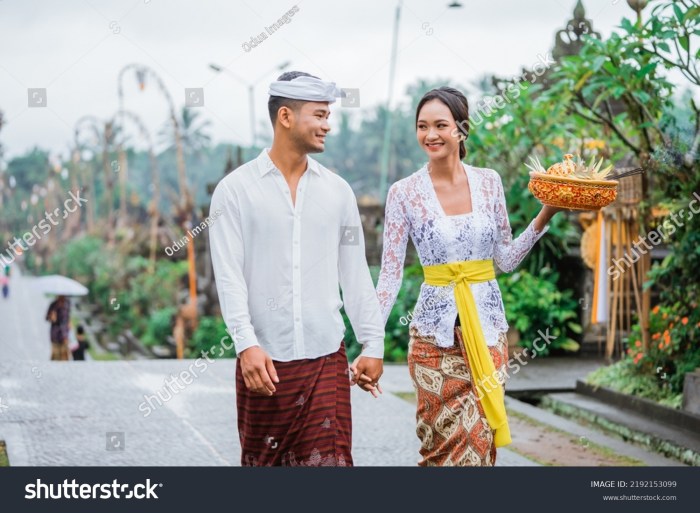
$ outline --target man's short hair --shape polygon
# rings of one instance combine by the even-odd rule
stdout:
[[[297,111],[306,100],[300,100],[271,95],[268,101],[268,110],[272,125],[275,126],[278,111],[283,105],[295,111]],[[298,77],[303,76],[315,78],[319,78],[308,73],[299,71],[290,71],[284,73],[277,78],[278,81],[290,81]]]

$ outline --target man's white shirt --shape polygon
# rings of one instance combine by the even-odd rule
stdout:
[[[362,356],[382,358],[384,350],[384,325],[377,297],[367,264],[362,226],[355,195],[347,182],[309,157],[307,169],[300,178],[294,205],[287,183],[264,149],[258,157],[228,174],[217,186],[212,197],[210,212],[220,214],[210,227],[210,247],[221,309],[227,328],[232,333],[237,354],[254,345],[261,346],[276,361],[288,361],[325,356],[338,351],[346,329],[340,311],[343,304],[357,339],[363,346]]]

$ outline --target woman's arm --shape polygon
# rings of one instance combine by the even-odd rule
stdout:
[[[522,262],[534,245],[548,230],[547,224],[555,213],[561,210],[554,207],[544,206],[540,212],[525,230],[516,239],[512,239],[512,231],[508,216],[504,192],[500,175],[494,171],[495,189],[495,201],[494,212],[497,230],[494,251],[494,261],[503,272],[511,272]]]
[[[395,183],[388,192],[385,211],[382,260],[381,269],[376,289],[385,325],[392,308],[396,300],[402,281],[407,243],[410,231],[410,224],[406,211],[406,205],[398,187]]]
[[[548,205],[544,205],[534,220],[534,227],[537,232],[543,231],[545,227],[556,213],[567,209],[562,208],[553,207]]]

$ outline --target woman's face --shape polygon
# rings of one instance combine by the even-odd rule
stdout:
[[[416,134],[418,142],[431,160],[444,158],[455,153],[459,156],[459,149],[460,139],[451,134],[460,132],[451,112],[447,106],[439,100],[435,99],[429,101],[422,106],[419,112],[416,128]]]

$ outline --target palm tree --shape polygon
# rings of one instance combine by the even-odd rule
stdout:
[[[211,136],[205,131],[211,124],[210,120],[199,121],[201,113],[186,107],[182,107],[179,122],[183,148],[185,153],[189,156],[197,155],[200,151],[211,143]],[[172,123],[168,122],[160,132],[160,137],[162,142],[168,144],[168,150],[175,149],[175,138]]]

